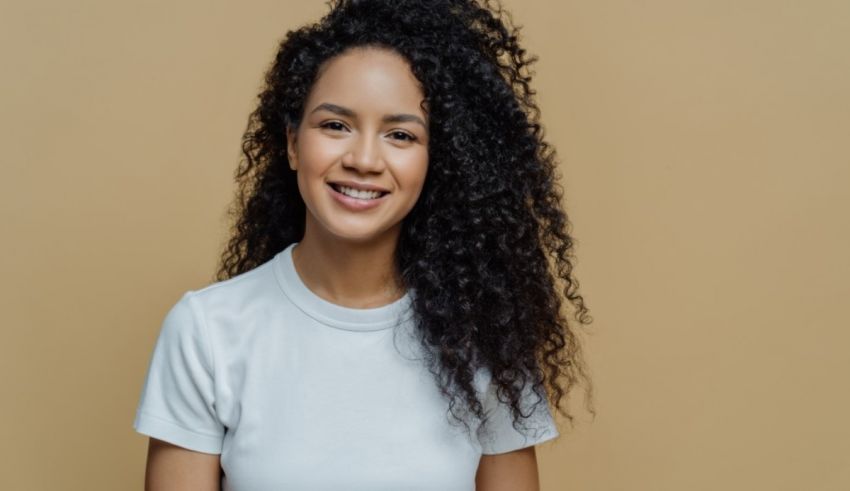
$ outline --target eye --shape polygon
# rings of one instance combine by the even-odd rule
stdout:
[[[340,122],[336,121],[329,121],[320,125],[320,127],[325,128],[327,128],[331,130],[336,131],[338,130],[341,131],[345,129],[345,125]]]
[[[393,135],[397,138],[395,139],[400,139],[403,141],[407,140],[408,141],[415,141],[416,139],[417,138],[412,135],[402,131],[395,131],[390,134]]]

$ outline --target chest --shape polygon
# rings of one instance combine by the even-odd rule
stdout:
[[[329,337],[314,332],[306,336],[297,332],[274,335],[242,352],[255,354],[237,359],[221,358],[218,413],[227,428],[221,457],[225,489],[242,491],[274,489],[319,490],[474,490],[474,478],[481,453],[480,445],[462,427],[449,424],[447,405],[414,346],[388,331],[369,335],[332,332]]]

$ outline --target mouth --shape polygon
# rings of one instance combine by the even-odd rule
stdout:
[[[351,187],[345,186],[335,183],[327,183],[328,186],[338,193],[351,198],[367,201],[375,199],[379,199],[391,193],[387,191],[370,191],[362,190]]]

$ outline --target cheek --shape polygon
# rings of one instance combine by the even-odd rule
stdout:
[[[310,174],[321,174],[337,160],[344,151],[344,144],[341,140],[337,140],[329,138],[324,138],[320,135],[310,135],[303,138],[300,150],[301,167]]]
[[[408,172],[408,180],[411,186],[422,189],[428,170],[428,159],[426,154],[412,163]]]
[[[398,169],[397,174],[401,184],[409,189],[414,188],[421,187],[424,182],[428,167],[428,154],[426,149],[421,151],[405,153],[404,155],[400,155],[395,161],[398,165]]]

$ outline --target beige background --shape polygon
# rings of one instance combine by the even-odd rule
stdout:
[[[508,2],[524,30],[527,47],[540,56],[536,81],[548,137],[559,149],[579,256],[577,273],[595,321],[586,342],[596,385],[598,417],[591,423],[585,412],[577,428],[539,451],[543,490],[850,490],[850,375],[848,295],[850,236],[850,3],[844,0],[540,1]],[[322,2],[115,2],[110,0],[31,2],[0,2],[0,104],[2,268],[0,488],[19,490],[95,490],[142,489],[146,440],[130,427],[150,352],[165,312],[185,290],[209,283],[226,230],[225,210],[232,193],[231,175],[239,157],[239,140],[265,68],[284,32],[325,12]]]

